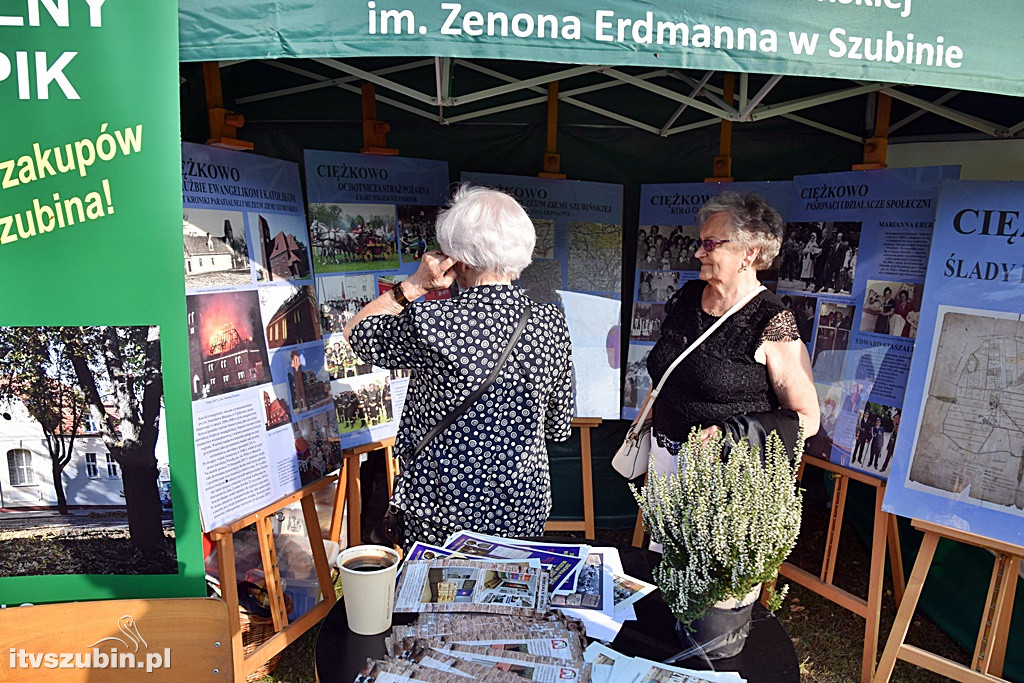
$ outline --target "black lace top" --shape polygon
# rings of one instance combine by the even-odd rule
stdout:
[[[708,427],[736,414],[779,409],[778,400],[770,383],[766,364],[755,360],[755,353],[764,341],[799,340],[799,334],[794,316],[773,293],[764,290],[725,322],[674,370],[653,406],[654,431],[660,443],[674,453],[678,452],[678,444],[686,440],[692,427]],[[703,312],[701,298],[706,282],[695,280],[687,283],[667,301],[659,340],[648,356],[647,367],[655,387],[671,363],[694,340],[716,321],[717,317]]]

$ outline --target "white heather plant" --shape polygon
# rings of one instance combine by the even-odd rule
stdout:
[[[732,598],[741,599],[758,584],[770,585],[776,579],[779,567],[794,547],[800,529],[802,494],[796,483],[801,447],[791,461],[786,448],[774,431],[769,436],[763,460],[758,449],[742,438],[738,444],[725,443],[720,432],[703,444],[694,429],[679,454],[680,472],[661,476],[651,470],[642,490],[630,485],[653,540],[663,546],[663,558],[653,575],[674,615],[686,625],[703,615],[714,603]],[[773,594],[768,608],[778,609],[787,591],[787,586]],[[804,444],[802,429],[797,444]],[[721,458],[724,447],[729,457]]]

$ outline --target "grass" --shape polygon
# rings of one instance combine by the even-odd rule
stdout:
[[[314,270],[317,275],[321,275],[325,273],[341,272],[372,271],[384,271],[397,270],[399,267],[399,260],[397,255],[389,259],[379,259],[348,261],[344,261],[340,263],[328,262],[324,262],[318,259],[314,259]]]
[[[81,527],[32,529],[28,532],[0,532],[0,577],[48,575],[97,574],[130,575],[151,574],[175,574],[178,569],[174,548],[175,538],[173,529],[164,529],[166,548],[146,557],[132,545],[127,530]]]
[[[802,683],[846,683],[860,680],[865,621],[859,617],[810,591],[790,582],[790,593],[777,616],[793,641],[800,667]],[[820,493],[815,501],[812,494],[805,500],[803,524],[800,540],[790,559],[799,566],[815,574],[820,571],[828,522],[828,511]],[[845,524],[841,534],[834,583],[860,597],[866,597],[869,553],[852,527]],[[276,671],[258,683],[314,683],[314,655],[317,625],[286,649]],[[942,656],[961,663],[969,663],[970,655],[919,611],[913,619],[907,641]],[[898,662],[890,680],[902,683],[933,683],[947,679],[904,662]],[[879,658],[896,614],[891,580],[887,577],[885,582],[878,653]],[[632,535],[632,530],[597,530],[598,542],[629,545]],[[558,531],[559,536],[572,535]]]

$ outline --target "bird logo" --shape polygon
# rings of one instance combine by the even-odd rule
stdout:
[[[138,652],[140,643],[148,649],[148,644],[139,632],[138,628],[133,617],[129,615],[124,615],[118,619],[118,628],[124,634],[128,641],[113,636],[101,639],[87,647],[93,647],[105,641],[113,641],[120,642],[127,649],[131,649],[128,640],[135,645],[133,652]]]

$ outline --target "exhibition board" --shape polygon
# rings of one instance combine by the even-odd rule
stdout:
[[[904,394],[908,389],[907,376],[919,324],[920,307],[939,185],[943,180],[958,177],[958,166],[886,169],[800,176],[794,179],[791,204],[783,242],[778,291],[795,313],[803,340],[808,344],[821,414],[821,431],[807,444],[809,453],[884,479],[891,465],[895,437],[899,431]]]
[[[534,301],[561,305],[565,313],[572,345],[574,369],[575,415],[583,417],[616,418],[619,412],[619,395],[615,389],[619,382],[619,350],[621,298],[623,189],[621,185],[560,179],[463,172],[461,182],[496,188],[509,193],[522,205],[533,222],[537,239],[532,262],[521,274],[519,284]]]
[[[174,3],[21,3],[6,3],[0,23],[0,99],[5,133],[0,139],[0,281],[7,293],[0,318],[0,517],[0,605],[78,599],[205,596],[192,434],[185,296],[178,222],[182,206],[176,11]]]
[[[402,157],[306,150],[304,156],[309,218],[309,232],[324,344],[327,351],[331,395],[333,399],[342,449],[395,437],[409,381],[409,371],[378,369],[358,358],[340,332],[358,310],[414,272],[424,251],[437,248],[435,225],[438,211],[448,198],[448,168],[446,162]],[[450,298],[451,292],[444,290],[428,293],[427,299]]]
[[[949,181],[942,184],[922,304],[917,354],[910,366],[908,383],[919,390],[908,391],[903,411],[903,422],[883,507],[888,512],[947,526],[1019,546],[1024,540],[1024,456],[1024,401],[1021,396],[1022,330],[1022,260],[1014,256],[1019,244],[1019,217],[1024,184],[1011,182]]]
[[[639,226],[637,231],[635,276],[633,284],[633,304],[628,351],[623,363],[626,367],[623,403],[621,413],[623,419],[633,420],[652,385],[646,365],[647,355],[658,340],[666,302],[684,283],[698,277],[701,262],[693,256],[697,250],[700,229],[699,210],[709,199],[723,192],[756,192],[762,196],[785,217],[790,203],[791,185],[789,181],[764,182],[692,183],[644,184],[640,190]]]
[[[340,467],[341,453],[323,341],[298,164],[256,155],[189,143],[182,144],[184,262],[193,419],[200,506],[205,531],[233,522],[316,480]]]

